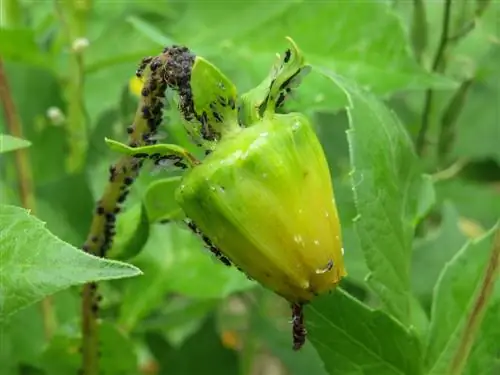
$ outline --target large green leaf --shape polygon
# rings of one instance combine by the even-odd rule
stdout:
[[[116,279],[138,275],[142,272],[134,266],[114,261],[97,258],[77,249],[57,238],[44,227],[44,223],[32,216],[24,209],[12,206],[0,206],[0,276],[0,320],[4,319],[20,309],[40,300],[44,297],[66,288],[92,281]]]
[[[418,198],[425,181],[419,173],[419,164],[410,139],[404,128],[399,121],[384,105],[371,95],[331,72],[324,73],[343,89],[349,101],[348,109],[350,124],[348,135],[352,167],[352,182],[358,217],[355,222],[355,228],[370,271],[369,283],[390,312],[405,325],[410,322],[410,264],[414,226],[420,215],[418,203]]]
[[[499,224],[481,238],[470,242],[460,250],[444,268],[439,279],[435,290],[431,316],[431,323],[427,340],[425,358],[425,364],[429,375],[440,375],[445,373],[449,370],[452,360],[455,355],[464,331],[468,317],[473,313],[473,305],[476,300],[481,297],[479,288],[482,283],[487,267],[492,265],[488,264],[492,250],[495,233],[498,229]],[[491,324],[492,336],[497,332],[496,326],[500,326],[500,319],[498,315],[498,311],[492,310],[496,316],[490,317],[490,321],[485,323]],[[500,293],[496,292],[489,302],[491,310],[500,303]],[[495,344],[497,351],[492,355],[497,355],[499,347],[497,340]],[[490,358],[490,362],[495,358]]]
[[[391,11],[388,2],[349,2],[340,0],[316,2],[311,1],[263,2],[240,0],[220,3],[207,3],[196,1],[182,2],[177,22],[172,24],[171,32],[175,39],[190,46],[196,52],[211,59],[234,79],[238,86],[244,88],[257,84],[272,62],[275,52],[284,50],[284,36],[291,36],[304,51],[310,63],[333,70],[382,95],[403,89],[422,89],[428,87],[449,87],[449,80],[432,76],[421,68],[412,57],[408,38],[397,15]],[[331,110],[340,107],[338,93],[322,81],[311,77],[300,91],[301,104]],[[244,76],[237,70],[245,68]],[[244,20],[237,15],[245,13]]]
[[[306,318],[309,334],[309,338],[322,358],[326,368],[330,375],[382,375],[412,375],[421,374],[421,366],[420,345],[418,339],[398,322],[383,312],[371,309],[339,289],[330,295],[322,296],[316,299],[306,310]]]

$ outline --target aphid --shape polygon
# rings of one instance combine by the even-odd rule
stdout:
[[[128,176],[126,176],[123,181],[124,184],[128,186],[133,184],[134,179],[132,177]]]
[[[151,116],[151,112],[149,107],[147,106],[143,106],[142,109],[143,118],[146,119],[150,118]]]
[[[116,176],[116,167],[113,165],[109,167],[109,172],[110,176],[109,181],[112,182],[115,180]]]
[[[291,57],[291,51],[292,50],[288,49],[285,51],[284,62],[284,63],[288,63]]]

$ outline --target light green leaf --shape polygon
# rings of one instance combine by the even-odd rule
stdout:
[[[158,44],[159,46],[164,47],[174,44],[174,41],[165,35],[159,30],[152,25],[137,17],[133,16],[129,16],[126,21],[133,26],[137,31],[152,41]]]
[[[71,286],[93,281],[117,279],[139,275],[141,271],[134,266],[119,262],[97,258],[77,249],[57,238],[46,229],[43,222],[32,216],[24,209],[12,206],[0,206],[0,320],[6,318],[20,309],[38,301],[44,297]]]
[[[416,375],[421,374],[420,344],[416,337],[395,320],[381,311],[372,310],[363,304],[339,289],[331,294],[319,297],[306,309],[305,316],[309,334],[309,340],[313,343],[330,375]]]
[[[419,173],[420,167],[410,138],[397,118],[379,101],[373,95],[363,91],[351,83],[333,73],[325,72],[327,76],[343,89],[349,101],[348,111],[350,123],[348,134],[352,168],[352,180],[355,202],[359,217],[355,220],[355,228],[371,274],[369,280],[370,285],[379,296],[388,311],[404,324],[408,324],[410,320],[410,265],[415,219],[418,215],[418,198],[424,182]]]
[[[175,191],[180,183],[181,177],[171,177],[155,181],[150,184],[144,196],[144,203],[150,223],[151,222],[166,220],[171,220],[182,215],[181,209],[175,200]]]
[[[474,302],[479,298],[479,288],[483,281],[493,247],[494,236],[500,225],[497,225],[480,239],[471,241],[461,249],[445,267],[442,272],[436,286],[431,314],[431,322],[426,346],[425,363],[428,375],[441,375],[447,373],[460,342],[468,318],[472,312]],[[498,305],[500,298],[500,293],[494,293],[489,302],[491,307]],[[497,316],[491,328],[500,324],[497,310]]]
[[[452,259],[452,258],[466,242],[466,238],[460,230],[458,225],[459,215],[455,208],[450,202],[446,202],[443,206],[441,212],[442,220],[439,228],[428,233],[426,237],[415,242],[412,260],[412,288],[415,294],[429,307],[432,298],[432,294],[441,272],[446,263]]]
[[[29,141],[15,137],[5,134],[0,134],[0,154],[19,149],[28,147],[32,144]]]

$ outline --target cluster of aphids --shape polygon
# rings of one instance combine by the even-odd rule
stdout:
[[[165,103],[165,92],[168,87],[175,89],[184,97],[192,95],[181,91],[189,86],[190,73],[194,62],[194,57],[186,47],[173,46],[164,49],[160,56],[143,58],[135,74],[140,78],[147,75],[141,94],[140,107],[133,124],[126,129],[130,137],[129,146],[134,147],[152,145],[158,142],[155,138],[158,128],[162,122]],[[125,202],[132,184],[144,162],[144,158],[149,155],[139,153],[124,161],[122,160],[109,168],[109,182],[119,189],[113,189],[113,196],[106,196],[98,202],[96,210],[97,219],[102,230],[95,230],[84,245],[82,250],[104,257],[112,244],[115,233],[116,216],[120,211],[120,205]],[[149,156],[156,164],[170,163],[179,168],[187,168],[179,156],[162,156],[157,154]]]
[[[222,253],[215,245],[213,245],[209,238],[203,234],[197,226],[190,219],[186,219],[185,222],[190,230],[196,235],[201,238],[206,248],[210,250],[215,256],[219,260],[226,266],[231,266],[232,264],[230,260],[224,255]]]
[[[283,107],[284,102],[291,94],[293,89],[297,87],[300,84],[302,77],[310,72],[311,68],[310,66],[305,66],[299,70],[280,85],[279,89],[278,96],[275,103],[275,109],[277,110]],[[290,63],[291,55],[291,49],[286,49],[281,67],[282,69],[285,64]],[[266,108],[269,99],[269,95],[262,105],[262,109]],[[269,92],[271,92],[273,86],[276,80],[272,80],[270,84]]]
[[[221,252],[210,240],[207,236],[203,234],[201,230],[197,227],[193,221],[189,219],[185,219],[184,222],[192,232],[202,240],[205,247],[221,262],[226,266],[231,266],[233,265],[230,259]],[[238,267],[237,268],[240,272],[244,273],[242,269]],[[250,281],[252,278],[245,274]]]

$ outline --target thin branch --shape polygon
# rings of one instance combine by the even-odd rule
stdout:
[[[464,107],[468,92],[473,83],[473,79],[467,79],[462,83],[453,96],[445,110],[441,120],[441,126],[438,141],[438,158],[441,163],[443,163],[451,148],[454,138],[455,128],[459,117]]]
[[[458,375],[462,374],[468,359],[472,347],[480,327],[491,296],[493,292],[495,284],[499,274],[500,266],[500,226],[498,226],[496,232],[491,253],[480,290],[470,315],[467,320],[463,334],[460,341],[459,346],[451,363],[449,375]]]
[[[451,15],[452,0],[446,0],[444,5],[443,24],[439,43],[436,54],[431,67],[432,72],[443,72],[445,64],[443,60],[446,50],[449,38],[449,34]],[[422,116],[421,125],[417,138],[416,144],[416,148],[419,155],[423,154],[426,142],[426,138],[429,127],[430,119],[432,111],[433,93],[433,89],[427,89],[425,96],[424,107]]]
[[[16,169],[18,176],[19,190],[19,194],[22,206],[30,211],[34,214],[36,210],[36,203],[34,191],[33,175],[28,153],[28,149],[23,148],[14,151]],[[2,60],[0,58],[0,97],[6,121],[7,128],[10,134],[20,139],[24,139],[22,123],[14,102],[9,85]],[[55,330],[56,324],[56,320],[51,297],[46,297],[41,303],[44,331],[46,339],[50,340]]]
[[[422,61],[428,42],[428,28],[426,10],[424,0],[413,0],[413,15],[411,29],[411,37],[415,54],[418,62]]]

